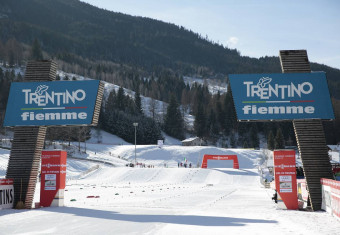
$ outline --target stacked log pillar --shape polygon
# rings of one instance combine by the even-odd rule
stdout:
[[[14,127],[14,137],[7,169],[6,178],[10,178],[14,179],[14,206],[20,201],[24,202],[25,209],[31,209],[40,166],[41,154],[44,144],[47,127]],[[56,77],[57,64],[52,61],[31,61],[27,64],[24,82],[54,81]]]
[[[320,179],[325,178],[332,179],[333,177],[332,170],[329,158],[322,121],[319,119],[314,120],[293,120],[293,124],[298,147],[302,162],[307,188],[309,195],[309,202],[313,211],[321,210],[322,196]],[[280,52],[280,59],[282,71],[284,73],[310,73],[311,69],[306,50],[284,50]]]

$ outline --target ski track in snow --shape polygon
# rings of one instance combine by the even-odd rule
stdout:
[[[0,234],[157,234],[286,234],[306,234],[310,235],[323,234],[338,234],[340,222],[326,212],[316,212],[290,211],[277,209],[271,198],[273,191],[262,187],[256,166],[263,152],[256,150],[223,149],[212,147],[200,147],[164,146],[160,149],[156,146],[137,146],[137,159],[147,164],[156,164],[155,168],[142,168],[114,167],[98,162],[73,159],[68,159],[67,178],[65,197],[65,207],[53,208],[44,208],[29,210],[0,210]],[[204,169],[196,168],[177,168],[177,162],[183,161],[184,157],[190,162],[195,163],[202,155],[207,153],[216,154],[238,154],[241,170],[226,168]],[[112,145],[88,144],[87,158],[107,161],[117,165],[127,161],[115,157],[119,155],[129,160],[134,160],[134,145]],[[4,177],[8,159],[9,151],[0,149],[0,177]],[[40,186],[37,185],[35,201],[39,201]],[[98,196],[98,198],[86,198],[89,196]],[[168,164],[169,168],[164,168],[164,163]],[[112,157],[109,152],[115,153]]]

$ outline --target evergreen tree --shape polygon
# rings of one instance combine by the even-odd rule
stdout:
[[[22,75],[20,74],[22,73],[18,73],[15,79],[15,82],[23,82],[24,79]]]
[[[218,125],[216,118],[216,115],[213,109],[212,110],[211,108],[210,113],[208,120],[209,136],[211,137],[215,137],[219,134],[219,130]]]
[[[232,130],[236,129],[236,115],[233,102],[231,91],[230,84],[228,84],[228,91],[225,97],[224,102],[224,110],[225,116],[224,125],[225,133],[228,135]]]
[[[282,133],[281,128],[278,128],[277,131],[275,139],[275,143],[274,148],[277,149],[284,149],[285,145],[284,144],[284,137]]]
[[[5,61],[6,51],[5,53],[5,48],[2,42],[1,41],[0,39],[0,61]]]
[[[206,133],[206,119],[203,108],[203,104],[200,103],[198,106],[197,111],[195,116],[194,127],[195,131],[197,136],[201,138],[205,137]]]
[[[20,43],[14,38],[12,38],[7,41],[5,46],[6,52],[7,61],[10,67],[13,67],[16,63],[16,65],[20,65],[22,63],[20,63],[22,59],[22,47]]]
[[[38,41],[36,37],[32,45],[31,50],[31,54],[30,56],[32,60],[43,60],[43,56],[39,41]]]
[[[249,135],[250,143],[251,143],[250,147],[254,148],[258,148],[259,146],[258,130],[257,129],[256,123],[254,123],[254,124],[250,129],[250,137]]]
[[[108,98],[106,102],[103,110],[104,114],[103,121],[103,126],[104,128],[107,127],[109,128],[113,126],[112,125],[114,117],[114,115],[115,99],[116,95],[114,88],[110,93]]]
[[[135,97],[134,99],[136,110],[137,113],[142,114],[143,112],[142,108],[141,99],[139,91],[139,89],[137,89],[137,91],[135,93]]]
[[[243,144],[243,148],[248,148],[248,145],[246,139]]]
[[[8,63],[10,67],[13,67],[15,63],[14,54],[12,50],[8,51]]]
[[[234,133],[231,133],[230,138],[230,144],[232,148],[235,148],[236,146],[236,141]]]
[[[169,135],[176,138],[180,139],[184,139],[183,120],[180,110],[175,97],[176,96],[172,95],[167,110],[167,112],[164,119],[164,131]]]
[[[274,138],[273,131],[272,133],[271,129],[268,135],[267,142],[267,148],[270,150],[274,150],[275,143]]]
[[[222,108],[221,102],[218,97],[216,104],[216,109],[217,117],[219,125],[220,126],[222,130],[221,131],[225,130],[224,129],[224,125],[225,113],[223,109]]]
[[[288,146],[293,146],[293,140],[290,134],[288,137],[288,141],[287,139],[286,143]]]
[[[125,93],[123,87],[120,87],[117,94],[115,105],[119,110],[124,110],[126,107],[126,103],[125,98],[126,100]]]

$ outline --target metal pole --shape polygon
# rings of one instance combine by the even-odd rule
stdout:
[[[133,125],[135,128],[135,167],[137,165],[136,156],[136,129],[138,125],[138,123],[133,123]]]
[[[137,162],[136,161],[136,125],[135,128],[135,166]]]

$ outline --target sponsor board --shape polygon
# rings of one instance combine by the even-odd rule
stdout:
[[[64,81],[42,82],[14,82],[11,85],[7,108],[4,122],[4,126],[38,126],[61,125],[87,125],[92,124],[94,110],[100,81],[92,80],[90,81]]]
[[[57,186],[56,181],[57,179],[56,174],[45,174],[45,185],[44,189],[47,190],[56,190],[56,184]]]
[[[275,185],[278,196],[282,199],[286,209],[298,209],[298,199],[297,188],[296,173],[296,169],[295,150],[274,150],[274,163]]]
[[[14,194],[13,179],[0,179],[0,209],[8,209],[13,208],[14,198]]]
[[[318,72],[316,73],[294,73],[272,74],[234,74],[229,76],[235,106],[238,120],[280,120],[303,119],[334,119],[334,115],[327,83],[325,72]]]
[[[55,206],[63,206],[63,197],[59,196],[62,195],[65,188],[66,180],[67,153],[64,151],[55,150],[49,151],[43,150],[41,158],[42,158],[41,167],[41,182],[40,201],[40,205],[44,207]]]

